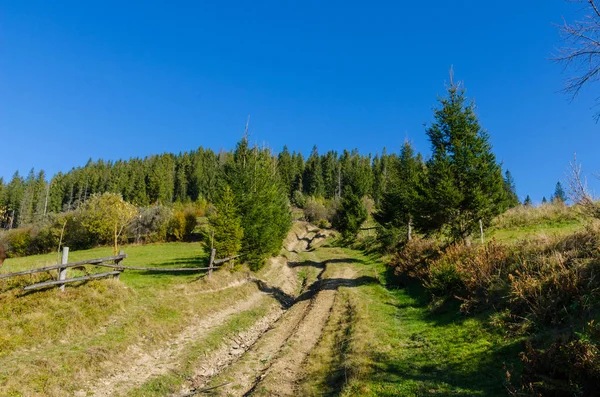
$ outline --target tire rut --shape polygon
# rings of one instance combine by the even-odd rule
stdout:
[[[281,318],[270,331],[265,333],[236,363],[225,370],[213,383],[231,382],[213,392],[213,395],[239,395],[248,396],[259,393],[283,396],[294,395],[296,383],[302,376],[302,364],[321,338],[325,326],[329,318],[337,292],[339,280],[352,280],[354,275],[352,270],[347,268],[335,269],[329,278],[323,278],[327,268],[323,266],[317,280]]]

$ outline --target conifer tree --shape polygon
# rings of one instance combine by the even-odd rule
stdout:
[[[242,246],[243,230],[241,223],[241,218],[235,203],[235,198],[233,192],[227,184],[214,203],[215,210],[209,217],[209,222],[214,233],[214,247],[219,258],[234,256],[239,252]]]
[[[464,240],[479,227],[480,220],[487,226],[492,218],[506,209],[506,194],[501,169],[492,151],[488,133],[482,129],[475,113],[474,102],[466,103],[465,90],[452,81],[447,90],[448,96],[440,99],[441,108],[434,110],[435,122],[426,130],[434,152],[427,164],[428,174],[428,185],[426,190],[426,198],[423,203],[424,213],[420,220],[420,226],[426,231],[445,231],[454,240]]]
[[[419,210],[420,200],[419,191],[422,190],[422,186],[424,175],[424,166],[417,156],[415,156],[413,148],[409,142],[405,142],[402,148],[399,158],[393,162],[390,171],[390,185],[388,189],[382,196],[380,205],[377,211],[374,215],[375,220],[380,224],[382,228],[386,229],[386,233],[393,232],[393,230],[401,230],[405,231],[406,239],[410,240],[412,236],[412,227],[414,219]]]
[[[323,178],[321,159],[318,153],[317,146],[315,145],[306,163],[304,171],[303,183],[305,194],[318,197],[323,197],[325,192]]]
[[[542,198],[542,204],[547,204],[547,200],[545,196]]]
[[[368,214],[360,195],[354,193],[351,187],[347,187],[341,200],[340,207],[333,219],[332,225],[341,232],[344,239],[350,239],[356,236],[361,226],[367,218]]]
[[[227,167],[227,181],[235,196],[236,202],[242,221],[242,227],[244,231],[242,246],[244,253],[248,253],[247,259],[254,270],[262,266],[264,258],[278,252],[285,237],[291,225],[291,216],[289,203],[285,188],[281,182],[276,166],[276,162],[269,150],[249,146],[246,136],[237,145],[233,158],[233,162]]]
[[[516,191],[516,186],[512,175],[509,170],[506,170],[504,179],[504,183],[507,201],[508,208],[512,208],[518,206],[520,203]]]
[[[295,166],[292,157],[286,144],[282,151],[278,156],[277,168],[279,172],[282,182],[287,189],[288,197],[291,198],[294,190]]]
[[[560,181],[558,181],[555,187],[555,191],[552,197],[552,202],[557,203],[564,203],[567,201],[567,197],[565,192]]]
[[[527,195],[523,203],[523,204],[525,207],[529,207],[532,206],[532,201],[529,195]]]

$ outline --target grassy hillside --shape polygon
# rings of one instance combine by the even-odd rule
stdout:
[[[494,396],[505,395],[503,363],[518,363],[519,339],[507,339],[491,327],[484,317],[467,318],[459,312],[457,304],[431,309],[429,295],[416,285],[399,288],[387,283],[393,281],[394,276],[387,272],[387,266],[373,257],[368,257],[354,250],[330,247],[319,250],[318,257],[322,260],[343,259],[355,272],[357,283],[341,287],[332,311],[325,334],[307,362],[307,374],[302,387],[302,396],[315,394],[354,396],[476,395]]]
[[[510,209],[495,219],[492,225],[491,230],[487,233],[489,238],[493,238],[500,242],[517,242],[521,240],[534,238],[542,235],[551,236],[567,235],[580,229],[583,225],[583,220],[576,207],[571,207],[561,204],[546,204],[536,207],[530,207],[520,206]]]
[[[10,283],[0,284],[6,291],[0,295],[0,395],[72,395],[85,380],[106,374],[107,368],[99,367],[98,363],[118,362],[122,353],[133,346],[144,350],[163,343],[183,329],[196,316],[206,316],[214,310],[228,305],[232,301],[242,300],[256,289],[249,285],[208,295],[206,290],[226,285],[242,278],[243,274],[232,274],[223,270],[211,281],[200,279],[198,274],[124,272],[120,281],[112,280],[93,281],[80,286],[68,285],[63,293],[55,289],[24,293],[18,288],[8,289]],[[201,244],[173,243],[141,246],[130,246],[123,248],[129,257],[124,264],[129,265],[161,267],[176,267],[196,266],[206,263],[206,255]],[[9,272],[56,263],[54,254],[7,260],[1,272]],[[78,260],[111,255],[110,247],[90,250],[70,253],[70,260]]]

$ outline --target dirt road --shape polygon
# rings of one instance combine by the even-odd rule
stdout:
[[[250,326],[230,337],[223,340],[220,346],[201,358],[175,396],[191,396],[212,387],[211,394],[240,396],[255,395],[268,395],[289,396],[294,395],[303,376],[303,364],[322,336],[340,286],[351,286],[357,276],[343,257],[319,261],[316,249],[327,239],[328,233],[306,223],[296,223],[284,244],[283,255],[273,259],[257,275],[248,275],[246,280],[205,292],[217,294],[229,288],[245,288],[250,290],[245,300],[220,309],[208,317],[195,319],[179,335],[174,335],[171,342],[154,351],[146,352],[132,346],[127,352],[123,361],[129,363],[126,367],[114,369],[113,374],[81,390],[80,395],[108,396],[129,394],[146,382],[171,371],[177,372],[183,356],[200,343],[211,330],[223,325],[236,314],[260,308],[266,313]]]

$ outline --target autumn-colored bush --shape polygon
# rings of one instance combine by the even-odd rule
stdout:
[[[522,395],[523,392],[534,396],[563,397],[579,396],[588,397],[597,396],[600,389],[600,354],[597,346],[589,340],[572,338],[571,340],[554,342],[546,349],[535,349],[530,341],[525,343],[525,351],[521,353],[521,359],[523,363],[522,382],[521,390],[513,386],[509,388],[513,395]]]
[[[395,273],[398,275],[416,279],[425,280],[429,272],[429,263],[431,259],[439,253],[439,245],[435,240],[416,237],[404,244],[397,252],[394,256],[390,264],[394,269]]]

